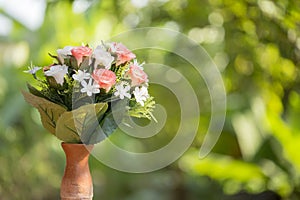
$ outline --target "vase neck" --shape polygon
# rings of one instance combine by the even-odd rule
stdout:
[[[87,163],[90,153],[93,147],[93,145],[76,144],[62,143],[62,147],[65,153],[67,163],[71,163],[70,164],[74,162],[78,163],[79,162]]]

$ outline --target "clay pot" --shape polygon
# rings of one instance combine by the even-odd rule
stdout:
[[[64,175],[62,179],[60,195],[62,200],[92,200],[93,196],[93,185],[88,163],[88,159],[91,151],[94,145],[75,144],[65,143],[63,141],[62,146],[66,156],[66,163]]]

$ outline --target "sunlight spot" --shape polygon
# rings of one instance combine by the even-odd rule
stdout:
[[[166,22],[164,27],[170,29],[177,31],[180,31],[180,26],[178,25],[179,24],[173,21],[169,21],[167,22]]]
[[[220,52],[216,53],[216,54],[213,59],[219,70],[222,71],[225,69],[229,62],[229,58],[227,54],[223,52]]]
[[[283,13],[282,12],[276,5],[274,2],[267,0],[259,0],[258,3],[259,6],[262,11],[271,17],[281,18]]]
[[[134,28],[139,24],[140,20],[138,15],[134,14],[130,14],[128,15],[123,19],[123,23],[127,26],[131,28]]]
[[[137,8],[142,8],[147,6],[148,4],[148,0],[131,0],[132,5],[136,7]]]
[[[221,42],[223,41],[225,36],[225,32],[223,27],[209,26],[207,26],[203,28],[197,28],[197,27],[190,30],[188,34],[188,37],[199,43],[212,43]]]
[[[220,26],[222,26],[224,21],[223,17],[220,13],[216,12],[214,12],[210,14],[208,18],[209,21],[211,25]]]
[[[0,35],[7,36],[9,35],[12,29],[12,21],[6,17],[0,14],[0,27],[1,27],[0,31]]]
[[[75,0],[72,5],[72,9],[74,13],[82,13],[86,11],[91,5],[91,2],[90,2],[86,0]]]
[[[3,54],[3,60],[5,64],[12,65],[16,67],[23,67],[27,61],[27,60],[29,56],[29,47],[27,42],[21,42],[19,43],[11,46],[6,49]]]
[[[23,1],[15,0],[11,0],[7,1],[0,1],[0,7],[7,13],[19,22],[31,30],[37,30],[42,24],[44,20],[45,11],[46,7],[46,3],[45,0],[21,0]]]

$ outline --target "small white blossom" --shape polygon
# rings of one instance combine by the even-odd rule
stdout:
[[[97,84],[92,84],[92,78],[90,78],[88,84],[84,79],[81,83],[81,84],[83,87],[81,90],[82,93],[87,93],[88,96],[92,96],[92,94],[95,94],[100,93],[100,88],[99,90],[100,86]]]
[[[131,94],[129,93],[130,89],[130,86],[125,83],[126,82],[121,82],[121,83],[115,86],[116,90],[117,91],[113,94],[116,96],[118,96],[121,98],[119,99],[124,99],[124,97],[131,98]]]
[[[44,72],[45,75],[48,76],[53,76],[54,78],[58,84],[63,85],[64,81],[64,77],[68,72],[68,66],[64,65],[53,65],[55,66],[51,66],[49,70]]]
[[[82,70],[78,70],[77,74],[74,74],[72,75],[73,79],[79,81],[77,82],[81,82],[86,79],[90,79],[91,76],[89,72],[88,74],[85,69],[83,72]]]
[[[137,87],[135,87],[135,91],[134,89],[133,93],[137,102],[141,104],[143,106],[144,106],[144,102],[149,98],[148,90],[147,87],[142,86],[141,88]]]
[[[95,58],[95,65],[99,65],[98,64],[105,66],[106,69],[109,69],[110,68],[113,61],[114,61],[114,57],[108,52],[105,50],[103,46],[97,46],[95,50],[94,49],[94,53],[93,57]]]
[[[28,70],[24,71],[26,73],[32,74],[32,75],[36,74],[37,71],[41,69],[41,67],[33,66],[31,62],[31,66],[28,67]]]

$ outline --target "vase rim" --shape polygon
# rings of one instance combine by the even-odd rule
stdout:
[[[84,147],[89,151],[91,151],[93,149],[94,145],[95,144],[89,144],[77,143],[73,143],[61,142],[61,146],[63,147],[66,146],[64,147],[70,146],[68,147],[72,146],[75,147],[73,146],[77,147],[75,146],[79,147],[77,148]]]
[[[94,146],[94,144],[90,144],[78,143],[71,143],[65,142],[61,142],[62,145],[79,145],[90,146]]]

